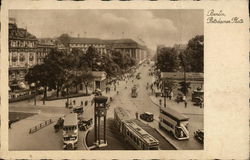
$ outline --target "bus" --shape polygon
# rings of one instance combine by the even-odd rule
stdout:
[[[174,137],[178,140],[182,140],[189,139],[189,132],[188,130],[189,118],[171,108],[167,107],[162,107],[160,108],[159,123],[159,128],[167,131],[173,134]]]
[[[71,113],[65,116],[67,117],[64,118],[63,131],[63,148],[69,150],[75,149],[77,148],[78,136],[78,123],[77,114],[75,113]]]

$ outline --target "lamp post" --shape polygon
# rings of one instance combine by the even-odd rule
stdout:
[[[163,80],[163,87],[164,101],[164,106],[166,109],[166,93],[167,95],[166,91],[165,80]]]
[[[34,100],[34,104],[36,107],[36,100],[37,88],[37,84],[39,84],[39,81],[35,82],[37,83],[32,83],[31,86],[35,88]]]

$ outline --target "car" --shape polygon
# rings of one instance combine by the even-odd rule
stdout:
[[[204,131],[200,129],[198,129],[198,130],[194,132],[194,137],[202,143],[204,142]]]
[[[154,114],[149,112],[145,112],[141,114],[140,117],[141,119],[146,121],[149,122],[153,122],[154,118]]]
[[[136,98],[138,95],[137,87],[135,86],[133,86],[131,90],[131,96],[132,98]]]

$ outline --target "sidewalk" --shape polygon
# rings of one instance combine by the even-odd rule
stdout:
[[[183,102],[178,103],[173,100],[170,100],[166,98],[166,103],[167,107],[169,107],[183,114],[192,115],[192,114],[195,115],[203,115],[204,113],[204,108],[200,108],[199,106],[195,106],[192,104],[194,103],[189,100],[188,101],[186,109]],[[159,107],[160,107],[159,102],[160,98],[162,100],[162,104],[161,105],[163,108],[164,104],[164,97],[156,97],[152,95],[149,96],[152,102]]]

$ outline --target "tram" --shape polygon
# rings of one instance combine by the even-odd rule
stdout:
[[[120,107],[116,107],[114,110],[114,116],[115,124],[119,130],[119,131],[122,135],[125,141],[128,141],[132,146],[138,150],[158,150],[159,148],[159,141],[156,139],[151,135],[144,130],[139,126],[132,120],[129,112]]]

